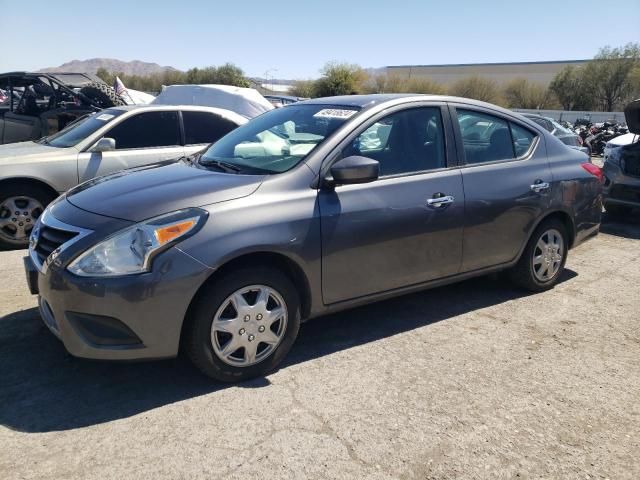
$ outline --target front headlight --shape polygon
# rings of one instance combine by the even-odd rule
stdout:
[[[118,276],[136,274],[149,271],[153,257],[157,254],[198,231],[204,223],[208,215],[206,211],[196,208],[191,208],[163,215],[134,225],[123,230],[104,240],[87,250],[78,257],[66,268],[75,275],[84,276]]]

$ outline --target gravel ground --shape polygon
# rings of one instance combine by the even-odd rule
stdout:
[[[563,280],[553,291],[535,295],[522,294],[497,277],[477,279],[314,320],[305,324],[285,366],[266,378],[234,386],[215,385],[194,371],[185,360],[124,364],[90,362],[71,358],[41,323],[32,297],[27,294],[21,266],[22,252],[0,252],[0,440],[0,478],[120,479],[125,478],[251,478],[422,479],[469,478],[640,479],[640,294],[640,221],[624,224],[604,223],[602,235],[571,252]]]

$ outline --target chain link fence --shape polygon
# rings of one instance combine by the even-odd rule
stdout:
[[[625,119],[624,112],[602,112],[580,111],[547,110],[526,109],[511,109],[514,111],[521,113],[530,113],[552,118],[557,121],[567,121],[573,124],[579,118],[586,118],[592,123],[601,123],[606,121],[614,123],[626,123]]]

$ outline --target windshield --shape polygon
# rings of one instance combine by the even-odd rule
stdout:
[[[65,148],[74,146],[117,117],[125,112],[124,110],[110,109],[106,109],[83,118],[69,125],[62,130],[52,135],[42,139],[41,143],[60,148]]]
[[[350,118],[360,110],[356,107],[352,107],[310,104],[306,105],[296,104],[274,110],[259,116],[228,134],[210,147],[200,158],[199,163],[204,166],[216,166],[227,171],[270,174],[283,172],[292,168],[302,161],[310,152]]]

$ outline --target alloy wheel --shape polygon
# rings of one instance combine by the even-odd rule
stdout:
[[[41,202],[33,198],[26,196],[15,196],[4,199],[0,205],[0,234],[11,241],[18,242],[26,242],[37,219],[42,213],[44,208]]]
[[[258,363],[270,356],[280,343],[286,333],[287,319],[287,308],[282,296],[273,288],[263,285],[252,285],[238,290],[225,299],[215,314],[211,327],[211,341],[215,354],[225,363],[239,367],[248,367]]]
[[[564,252],[564,241],[560,232],[555,229],[549,229],[541,235],[534,249],[532,258],[534,275],[539,282],[549,282],[558,272],[562,263]]]

